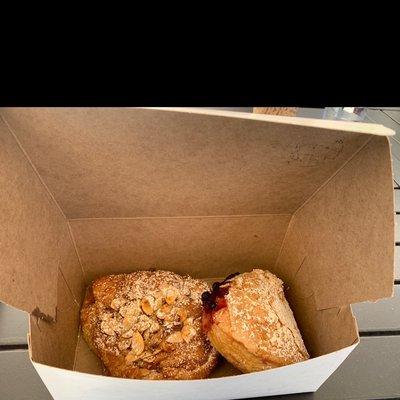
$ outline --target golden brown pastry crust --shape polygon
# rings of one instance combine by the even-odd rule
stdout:
[[[205,313],[203,319],[207,319],[207,334],[214,347],[229,361],[237,368],[243,372],[253,372],[277,367],[305,360],[309,357],[292,312],[285,298],[283,288],[283,282],[270,272],[256,269],[251,272],[242,274],[233,278],[221,287],[226,287],[228,293],[224,295],[223,307],[213,312],[211,319],[209,314]]]
[[[81,324],[83,336],[91,349],[103,362],[106,374],[118,377],[145,379],[198,379],[207,377],[217,364],[217,353],[201,329],[201,317],[202,313],[201,294],[208,289],[207,283],[188,277],[183,277],[168,271],[140,271],[128,274],[106,276],[96,280],[88,290],[81,311]]]

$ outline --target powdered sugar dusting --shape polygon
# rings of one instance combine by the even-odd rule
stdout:
[[[92,296],[88,295],[81,312],[82,329],[86,340],[92,348],[100,357],[111,374],[116,376],[151,379],[189,379],[193,371],[197,371],[193,377],[202,377],[202,368],[209,373],[216,362],[216,353],[201,330],[201,317],[202,313],[201,294],[209,288],[205,282],[193,279],[188,276],[183,277],[168,271],[157,270],[155,271],[138,271],[130,274],[112,275],[98,279],[92,284]]]
[[[284,296],[282,281],[270,272],[256,269],[251,272],[242,274],[236,277],[231,281],[229,291],[226,297],[230,317],[232,334],[234,338],[245,345],[250,352],[268,361],[289,363],[301,361],[309,357],[300,334],[292,312]]]

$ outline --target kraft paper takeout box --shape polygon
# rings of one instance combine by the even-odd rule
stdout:
[[[300,392],[315,391],[344,360],[359,342],[357,327],[349,304],[391,296],[393,283],[394,223],[391,162],[388,138],[394,132],[380,125],[271,116],[222,111],[178,109],[47,109],[1,109],[0,132],[0,262],[0,300],[30,313],[29,349],[33,364],[55,399],[118,399],[122,398],[227,399]],[[267,268],[283,279],[288,289],[287,295],[312,358],[308,361],[264,372],[240,375],[228,365],[223,365],[210,379],[189,381],[139,381],[101,376],[101,365],[79,336],[79,311],[85,286],[95,278],[105,274],[126,272],[154,266],[201,278],[219,277],[257,267]]]

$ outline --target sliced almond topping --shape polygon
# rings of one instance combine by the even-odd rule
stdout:
[[[149,328],[151,327],[152,321],[148,316],[144,315],[140,315],[137,320],[135,326],[138,331],[142,333],[143,332]]]
[[[119,341],[117,347],[118,345],[119,350],[123,351],[124,350],[125,350],[129,348],[131,344],[131,340],[129,339],[125,340]]]
[[[129,315],[132,316],[136,316],[140,314],[141,313],[140,306],[139,302],[137,301],[134,302],[128,305],[124,305],[119,309],[119,313],[123,316]]]
[[[144,341],[142,336],[139,332],[135,332],[132,337],[131,342],[131,348],[132,348],[131,352],[136,355],[139,356],[144,350],[145,344],[144,346]]]
[[[177,313],[179,317],[181,322],[183,322],[187,319],[188,313],[186,309],[185,308],[182,308],[178,309]]]
[[[164,319],[164,324],[163,326],[168,330],[172,330],[174,328],[174,324],[171,322],[165,322],[165,321]]]
[[[154,296],[155,299],[154,304],[154,309],[157,310],[163,305],[164,296],[162,292],[163,291],[158,291]]]
[[[137,360],[138,360],[139,357],[132,351],[130,352],[125,356],[125,360],[129,363],[131,363]]]
[[[166,291],[165,299],[167,303],[171,305],[171,304],[175,303],[176,299],[177,299],[179,294],[176,289],[172,288],[171,288]]]
[[[154,333],[158,331],[160,329],[160,325],[155,321],[152,321],[152,322],[149,328],[148,327],[148,331],[151,333]]]
[[[102,312],[99,316],[99,318],[101,321],[106,320],[110,318],[110,314],[106,312]]]
[[[125,300],[122,298],[115,298],[117,299],[113,299],[110,305],[114,310],[118,310],[125,304]]]
[[[181,332],[177,331],[168,336],[166,340],[169,343],[180,343],[184,340],[183,339]]]
[[[156,314],[157,318],[161,319],[165,319],[167,315],[171,312],[172,308],[170,305],[166,304],[165,304],[158,310],[157,310]]]
[[[184,320],[184,325],[192,325],[193,323],[193,317],[190,317]]]
[[[161,343],[163,336],[162,331],[158,331],[158,332],[150,336],[149,337],[146,342],[146,346],[152,348],[156,347],[157,346]]]
[[[152,315],[154,311],[153,305],[154,303],[154,298],[150,296],[145,296],[141,301],[141,307],[144,313],[148,315]]]
[[[158,349],[160,350],[152,352],[147,352],[147,351],[142,353],[140,357],[140,359],[141,359],[149,363],[154,362],[155,360],[155,355],[159,353],[162,350]]]
[[[124,316],[123,322],[123,326],[126,331],[130,330],[136,321],[137,319],[137,317],[133,315],[128,314]]]
[[[112,300],[112,301],[110,305],[112,309],[113,308],[114,310],[118,310],[119,308],[118,302],[117,299],[116,299]]]
[[[126,306],[122,306],[119,310],[119,312],[121,316],[125,317],[125,316],[127,312],[127,308]]]
[[[121,336],[124,338],[128,338],[132,337],[133,333],[133,331],[134,330],[130,329],[129,330],[122,334]]]
[[[172,323],[176,322],[180,323],[179,320],[179,316],[177,315],[177,311],[175,308],[171,308],[169,313],[166,314],[163,321]]]
[[[145,330],[142,334],[144,340],[147,341],[150,336],[150,333],[148,328],[147,330]]]
[[[100,327],[102,332],[110,336],[114,336],[115,335],[115,331],[113,330],[111,326],[110,321],[104,320],[103,322],[102,320]]]
[[[192,338],[196,335],[196,330],[190,325],[184,325],[184,326],[181,331],[181,333],[183,340],[187,343],[189,343]]]
[[[160,347],[163,351],[167,352],[171,352],[169,351],[173,350],[173,346],[169,343],[166,342],[168,341],[162,341],[160,345]]]

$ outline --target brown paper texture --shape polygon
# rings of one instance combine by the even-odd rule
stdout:
[[[374,137],[323,187],[301,208],[294,214],[290,223],[276,268],[283,271],[286,282],[298,285],[309,285],[314,294],[317,308],[323,309],[391,296],[393,288],[394,242],[394,221],[391,164],[387,138]]]
[[[272,214],[291,214],[341,166],[368,138],[366,134],[250,119],[246,113],[246,118],[228,118],[224,116],[142,109],[58,109],[5,109],[3,113],[66,216],[71,219],[76,218],[235,215]]]
[[[68,280],[71,289],[77,302],[81,301],[84,284],[82,277],[82,272],[73,247],[65,218],[49,194],[16,141],[6,124],[0,118],[0,246],[0,298],[4,302],[28,312],[43,316],[50,319],[55,318],[57,299],[57,275],[59,268]]]
[[[352,345],[359,338],[349,303],[390,296],[393,282],[394,230],[392,180],[389,143],[384,136],[394,132],[377,125],[208,110],[174,109],[26,109],[0,109],[0,203],[2,208],[0,226],[0,299],[31,313],[31,353],[34,361],[58,367],[99,373],[99,364],[78,337],[80,304],[84,287],[93,279],[102,275],[153,267],[163,268],[200,278],[207,278],[259,268],[268,268],[284,280],[289,300],[311,355],[318,356]],[[224,366],[215,373],[220,376],[236,373]]]
[[[174,218],[122,219],[96,219],[74,220],[70,222],[85,273],[88,282],[98,277],[112,273],[126,273],[151,266],[201,278],[213,276],[217,270],[220,277],[235,271],[244,271],[256,266],[273,266],[277,257],[290,219],[290,215],[265,215],[254,217],[244,217]]]

